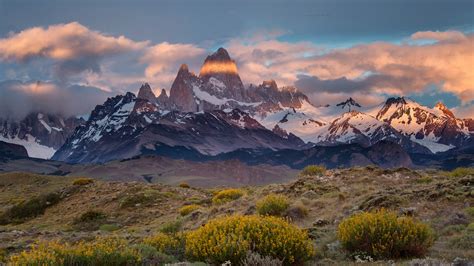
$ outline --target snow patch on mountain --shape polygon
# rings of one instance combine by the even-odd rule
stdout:
[[[55,149],[47,146],[41,145],[41,144],[37,142],[36,138],[31,135],[27,134],[25,139],[13,138],[6,138],[2,136],[0,136],[0,141],[4,141],[5,142],[14,144],[21,145],[26,149],[29,157],[36,158],[45,159],[49,159],[53,156],[56,151]]]

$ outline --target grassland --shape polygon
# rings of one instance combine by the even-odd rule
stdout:
[[[430,225],[436,231],[436,240],[428,252],[426,261],[451,262],[455,260],[474,261],[474,184],[472,172],[453,173],[427,170],[412,170],[404,168],[388,170],[375,167],[359,168],[329,170],[299,176],[289,183],[239,188],[243,196],[216,204],[212,199],[225,187],[207,188],[153,184],[141,182],[108,182],[96,180],[92,182],[74,182],[76,178],[20,173],[6,173],[0,175],[0,215],[5,215],[11,208],[50,193],[57,193],[60,197],[59,201],[46,207],[42,214],[36,214],[21,220],[11,220],[0,225],[0,259],[27,249],[31,243],[40,240],[56,240],[72,243],[82,240],[90,240],[97,236],[118,235],[133,243],[138,243],[156,232],[185,231],[199,228],[210,219],[235,214],[249,215],[257,213],[256,202],[268,195],[279,194],[288,198],[290,205],[284,215],[294,224],[307,230],[316,248],[316,256],[307,264],[352,264],[355,258],[343,250],[336,238],[337,226],[343,219],[357,212],[382,208],[390,209],[402,214],[410,215]],[[182,208],[187,205],[194,206],[190,212],[183,212]],[[396,261],[402,264],[410,264],[410,261]]]

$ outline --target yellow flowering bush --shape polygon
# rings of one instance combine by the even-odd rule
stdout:
[[[258,253],[263,256],[267,256],[280,259],[285,264],[292,264],[302,262],[311,258],[315,253],[313,246],[308,237],[306,232],[280,218],[268,216],[246,216],[236,215],[222,218],[218,218],[210,221],[205,225],[194,231],[187,233],[186,238],[186,253],[189,258],[199,261],[206,261],[210,263],[220,264],[226,261],[230,261],[234,264],[238,264],[246,255],[249,250]]]
[[[300,176],[315,176],[324,175],[326,171],[326,167],[325,166],[315,165],[308,165],[300,172]]]
[[[244,194],[244,192],[240,189],[224,189],[226,190],[222,190],[216,193],[212,199],[212,202],[215,204],[221,204],[235,200],[243,196]]]
[[[178,249],[180,244],[179,240],[174,236],[169,235],[162,233],[158,233],[154,235],[146,238],[145,238],[143,242],[148,245],[152,246],[162,253],[170,254],[172,253],[171,251]]]
[[[181,207],[183,208],[180,208],[179,212],[181,216],[185,216],[200,208],[200,206],[195,204],[190,204],[192,205],[188,205]]]
[[[281,216],[288,208],[290,204],[288,199],[285,195],[270,194],[261,199],[257,201],[256,205],[256,209],[259,215],[266,215]]]
[[[39,243],[35,245],[29,250],[24,251],[19,254],[11,256],[9,263],[12,265],[124,265],[139,264],[141,261],[141,257],[138,251],[131,248],[125,240],[113,237],[111,238],[98,238],[92,242],[80,242],[74,245],[62,244],[56,241]]]
[[[397,217],[396,213],[382,209],[381,210],[372,212],[365,212],[354,215],[344,220],[339,224],[337,235],[339,240],[344,248],[351,252],[363,252],[375,258],[392,258],[415,257],[422,256],[434,242],[434,235],[431,228],[426,224],[417,221],[410,217]]]
[[[90,184],[94,182],[94,179],[90,178],[85,178],[86,177],[82,178],[78,178],[73,181],[73,185],[81,186]]]

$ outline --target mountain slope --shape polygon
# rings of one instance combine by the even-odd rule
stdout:
[[[61,147],[66,140],[74,131],[77,126],[84,122],[84,119],[74,117],[66,118],[59,115],[47,114],[37,112],[35,113],[31,113],[22,120],[18,121],[7,119],[0,119],[0,140],[11,143],[24,146],[27,150],[30,157],[42,158],[44,159],[51,158],[55,151]]]
[[[305,145],[299,138],[284,138],[263,127],[248,114],[237,109],[224,111],[218,110],[207,112],[186,113],[175,111],[162,111],[155,105],[144,99],[137,99],[133,93],[127,93],[126,95],[110,98],[102,105],[97,106],[92,113],[87,123],[78,128],[68,141],[56,152],[53,159],[76,163],[81,162],[99,162],[127,158],[144,153],[150,154],[164,146],[180,146],[190,148],[204,155],[214,155],[242,148],[265,149],[299,149]]]

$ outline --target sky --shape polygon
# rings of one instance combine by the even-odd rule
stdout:
[[[197,74],[205,57],[220,47],[226,48],[237,64],[241,78],[245,84],[260,84],[264,80],[275,79],[279,86],[292,85],[306,93],[314,104],[334,104],[351,96],[365,106],[377,104],[392,96],[406,96],[430,107],[441,100],[460,117],[474,117],[474,0],[460,0],[380,0],[284,1],[176,0],[164,1],[84,0],[78,1],[0,0],[0,116],[20,118],[30,111],[58,112],[68,115],[85,114],[108,97],[128,91],[136,92],[142,83],[147,82],[158,92],[163,88],[169,89],[180,65],[185,62]]]

